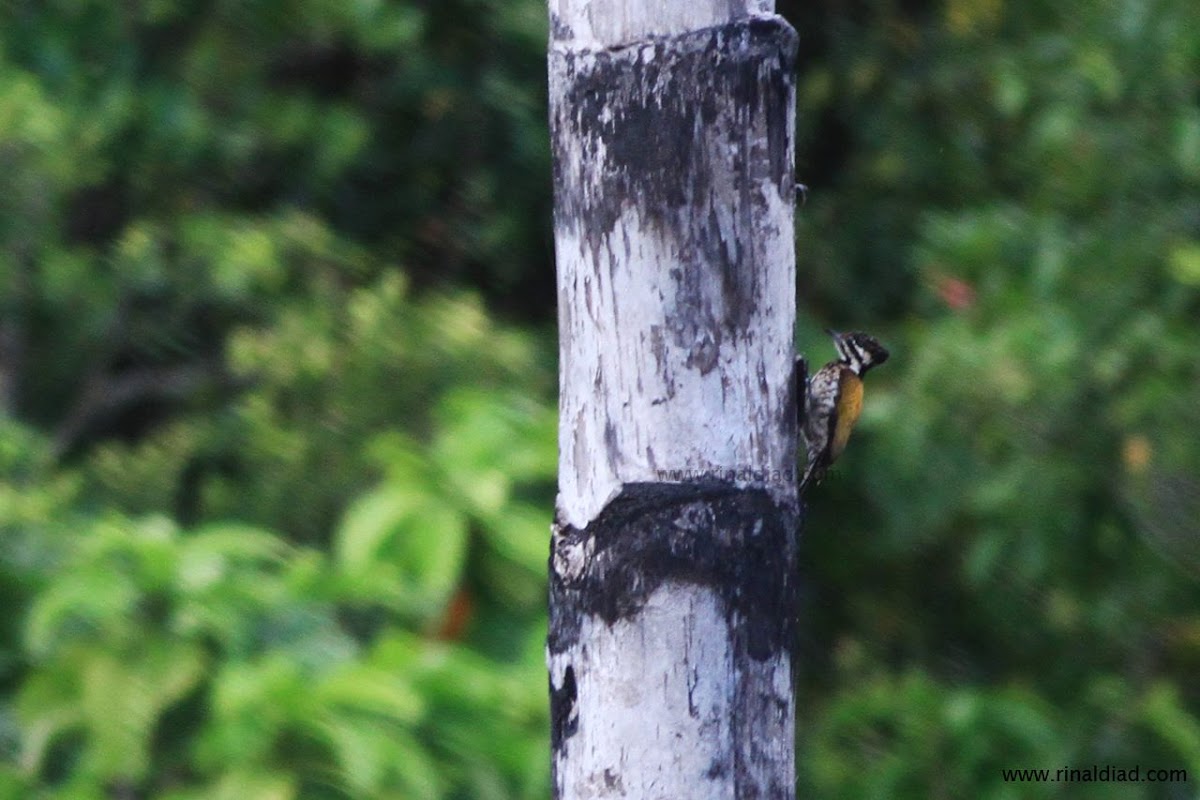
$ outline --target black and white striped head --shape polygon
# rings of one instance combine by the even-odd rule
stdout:
[[[873,367],[885,362],[889,356],[888,350],[875,338],[863,332],[840,333],[830,330],[826,330],[832,337],[839,356],[840,362],[846,365],[856,374],[861,376]]]

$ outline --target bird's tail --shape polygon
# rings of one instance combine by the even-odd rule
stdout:
[[[816,462],[808,462],[799,484],[798,490],[798,494],[802,495],[811,481],[817,477]]]

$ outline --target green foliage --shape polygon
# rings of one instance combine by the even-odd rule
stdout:
[[[821,61],[801,76],[801,119],[813,137],[834,114],[851,121],[854,140],[827,195],[818,172],[799,233],[804,298],[836,325],[868,326],[872,314],[896,357],[872,379],[862,429],[840,474],[816,495],[806,546],[816,588],[815,649],[836,654],[811,673],[803,691],[816,709],[800,756],[804,785],[814,796],[1171,797],[1155,785],[1003,783],[1000,769],[1105,765],[1200,769],[1192,742],[1200,712],[1195,683],[1200,592],[1200,454],[1194,433],[1200,423],[1195,330],[1200,298],[1192,273],[1200,175],[1195,168],[1195,75],[1200,68],[1200,19],[1191,3],[1084,3],[1067,11],[1045,4],[951,2],[915,17],[886,5],[871,19],[835,16]]]
[[[5,553],[19,553],[18,544],[44,551],[26,559],[45,566],[21,633],[27,675],[9,712],[23,731],[12,780],[45,781],[55,797],[91,796],[98,786],[170,797],[217,798],[251,791],[274,797],[538,797],[547,782],[545,696],[541,653],[542,627],[530,605],[509,606],[509,653],[489,655],[496,643],[442,642],[431,635],[443,623],[454,592],[470,580],[465,556],[470,529],[491,542],[489,515],[503,515],[512,487],[489,491],[486,509],[459,499],[423,468],[439,457],[434,447],[402,446],[389,435],[379,450],[391,474],[348,509],[335,535],[330,556],[244,524],[210,523],[185,531],[164,517],[80,514],[74,527],[12,507],[4,518]],[[546,408],[526,403],[520,414],[475,395],[464,402],[470,414],[500,416],[520,438],[512,456],[526,469],[507,474],[515,487],[548,477]],[[516,548],[479,548],[491,576],[538,586],[541,563],[522,557],[546,538],[544,520],[520,532],[529,541]],[[494,472],[487,452],[469,466]],[[519,534],[510,524],[498,541],[509,542]]]
[[[997,690],[947,687],[920,673],[862,680],[853,696],[836,703],[819,721],[820,728],[813,734],[813,757],[800,768],[811,770],[814,782],[829,789],[829,797],[957,797],[1007,797],[1058,796],[1059,789],[1016,788],[1002,781],[1001,770],[1017,764],[1034,768],[1057,768],[1064,763],[1064,754],[1056,750],[1061,741],[1056,718],[1031,691],[1018,689]]]
[[[306,2],[7,4],[0,17],[0,338],[0,591],[6,610],[0,629],[0,795],[33,797],[292,798],[508,798],[541,796],[548,781],[543,656],[545,552],[555,467],[550,343],[494,322],[479,295],[515,297],[514,312],[536,308],[533,276],[546,272],[549,189],[543,89],[544,11],[540,4]]]

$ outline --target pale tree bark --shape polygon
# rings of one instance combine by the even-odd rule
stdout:
[[[793,227],[794,33],[764,0],[552,0],[549,64],[561,368],[559,497],[551,560],[550,677],[555,798],[790,798],[794,796],[792,654],[795,636],[796,432],[793,383],[794,273]]]

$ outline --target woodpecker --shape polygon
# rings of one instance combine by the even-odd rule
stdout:
[[[889,356],[888,350],[872,336],[862,332],[842,333],[826,330],[833,339],[839,358],[825,365],[809,379],[807,375],[807,365],[802,356],[797,359],[796,370],[798,389],[799,428],[807,448],[807,462],[800,485],[800,492],[812,481],[820,482],[829,467],[843,451],[862,410],[863,394],[862,376],[870,369],[886,361]]]

